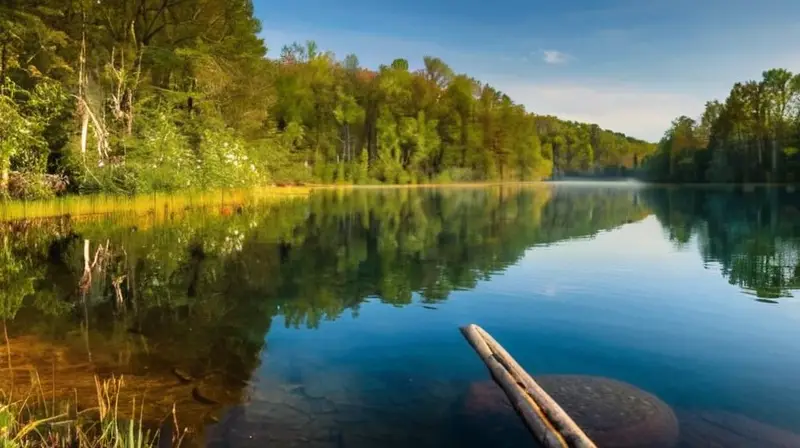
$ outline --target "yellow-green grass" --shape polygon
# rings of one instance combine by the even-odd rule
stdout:
[[[155,447],[159,439],[159,431],[147,429],[143,421],[144,405],[134,399],[128,404],[120,403],[120,393],[123,387],[123,377],[101,380],[95,375],[94,382],[98,405],[80,410],[76,402],[57,400],[55,396],[47,398],[40,382],[34,383],[23,398],[15,400],[4,393],[0,398],[0,448],[21,448],[75,446],[82,448],[146,448]],[[173,439],[165,442],[168,446],[179,447],[186,432],[165,436]],[[173,407],[172,424],[177,425],[177,419]],[[127,408],[129,412],[123,412],[123,408]]]
[[[46,429],[72,428],[73,434],[75,424],[79,424],[88,437],[97,435],[98,423],[109,415],[108,410],[113,408],[114,421],[123,422],[126,428],[131,420],[143,423],[152,433],[166,422],[173,422],[171,437],[183,436],[177,429],[188,431],[185,435],[193,440],[202,440],[205,426],[221,417],[226,409],[239,403],[244,399],[244,387],[231,391],[224,375],[216,373],[199,376],[187,384],[173,372],[186,364],[177,359],[174,364],[154,365],[149,369],[135,371],[130,368],[131,357],[149,350],[146,337],[126,332],[110,338],[104,335],[69,331],[55,340],[34,335],[27,335],[9,338],[3,348],[3,333],[0,327],[0,411],[5,405],[18,422],[26,421],[15,429],[16,433],[28,423],[68,412],[70,417],[61,419],[56,426],[42,426]],[[105,383],[114,379],[111,374],[124,375],[124,387],[120,387],[121,375],[116,378],[116,388],[108,391]],[[215,403],[200,402],[194,395],[197,388]],[[5,448],[2,437],[3,425],[0,412],[0,447]],[[109,395],[114,397],[115,406],[107,406]],[[178,349],[173,344],[167,350],[172,354]],[[75,420],[76,411],[85,418]],[[131,408],[135,401],[136,409]]]
[[[123,212],[130,212],[138,214],[153,213],[161,213],[167,210],[173,211],[196,207],[217,206],[227,206],[284,199],[290,197],[306,196],[311,188],[299,187],[264,187],[250,189],[224,190],[203,192],[159,193],[146,195],[128,196],[103,195],[69,196],[48,200],[30,201],[8,201],[0,202],[0,222],[24,219],[47,218],[69,215],[74,216],[96,215]]]
[[[111,214],[124,212],[138,214],[154,213],[161,216],[165,211],[172,212],[192,208],[216,206],[221,207],[265,202],[278,201],[286,198],[307,196],[313,189],[333,189],[346,190],[353,189],[420,188],[469,188],[502,187],[528,185],[547,186],[542,182],[476,182],[472,183],[390,185],[311,185],[307,187],[266,187],[243,189],[194,192],[159,193],[131,196],[107,195],[73,195],[47,200],[25,201],[0,201],[0,222],[24,219],[50,218],[68,215],[74,217]]]

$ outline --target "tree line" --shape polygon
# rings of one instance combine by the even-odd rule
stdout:
[[[135,0],[124,2],[77,0],[5,0],[0,3],[0,193],[34,198],[62,192],[136,193],[291,182],[394,183],[500,180],[532,180],[579,172],[619,173],[636,166],[655,148],[651,144],[590,125],[530,113],[497,89],[454,71],[439,58],[425,57],[421,70],[411,70],[408,61],[399,58],[377,69],[363,68],[354,54],[340,59],[311,42],[284,47],[277,58],[269,59],[251,1],[193,0]]]
[[[717,100],[707,102],[702,116],[697,119],[684,116],[675,119],[659,143],[657,150],[647,161],[645,173],[648,179],[659,181],[733,183],[764,182],[783,182],[792,183],[800,181],[800,79],[800,75],[785,69],[772,69],[763,72],[762,79],[736,83],[723,103]]]

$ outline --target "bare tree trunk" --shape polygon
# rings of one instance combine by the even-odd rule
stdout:
[[[779,154],[778,149],[778,138],[772,140],[772,168],[771,166],[772,177],[771,181],[777,181],[778,175],[778,158]]]
[[[8,191],[9,177],[9,167],[5,163],[0,170],[0,194],[4,193]]]
[[[85,157],[88,133],[89,116],[86,109],[85,90],[85,76],[84,72],[86,59],[86,43],[85,28],[86,16],[85,11],[82,11],[82,30],[81,47],[79,59],[79,74],[78,91],[79,105],[78,109],[81,116],[81,154]]]
[[[750,168],[751,150],[749,141],[744,143],[745,152],[744,179],[744,183],[749,183]]]
[[[350,131],[349,124],[347,123],[345,124],[345,128],[346,148],[345,161],[348,162],[351,160],[351,146]]]
[[[0,85],[5,84],[5,78],[7,67],[7,45],[8,45],[7,41],[4,41],[2,47],[2,52],[0,52]]]
[[[87,276],[91,274],[90,257],[90,240],[86,239],[84,241],[84,247],[83,251],[84,257],[84,272]]]
[[[134,313],[138,313],[137,293],[136,286],[136,261],[131,262],[128,257],[127,253],[125,253],[125,262],[128,268],[128,280],[127,285],[128,291],[128,295],[133,306]]]
[[[126,116],[126,133],[129,137],[132,133],[133,119],[134,110],[133,101],[133,92],[130,90],[128,90],[127,100],[128,108],[128,112]]]
[[[85,156],[87,143],[88,131],[89,120],[89,116],[83,105],[79,109],[82,116],[81,137],[81,154]]]

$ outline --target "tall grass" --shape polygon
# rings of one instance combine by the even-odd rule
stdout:
[[[120,411],[119,395],[124,383],[122,377],[102,380],[95,376],[98,405],[97,407],[79,411],[74,403],[65,402],[57,403],[54,397],[50,404],[45,397],[40,385],[32,387],[31,392],[24,399],[11,402],[5,397],[0,398],[0,448],[69,447],[92,448],[155,448],[159,442],[159,431],[147,429],[143,420],[144,410],[143,401],[138,404],[133,399],[130,416],[126,417]],[[180,437],[174,438],[167,444],[178,448],[183,441],[184,432]],[[178,427],[174,408],[171,423]]]
[[[173,194],[161,193],[133,196],[100,195],[78,196],[67,196],[48,200],[26,201],[0,201],[0,222],[22,219],[47,218],[68,215],[74,216],[107,214],[119,212],[150,213],[160,213],[166,210],[178,210],[195,207],[237,205],[307,195],[311,189],[304,187],[267,187],[263,188],[194,192],[184,192]]]

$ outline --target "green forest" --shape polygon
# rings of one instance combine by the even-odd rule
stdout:
[[[685,183],[702,182],[724,183],[775,182],[795,183],[800,180],[800,75],[784,69],[772,69],[762,73],[762,79],[735,84],[724,102],[716,100],[707,102],[702,116],[698,119],[682,116],[674,120],[646,165],[646,174],[650,180]]]
[[[296,183],[407,183],[545,179],[555,175],[582,173],[617,175],[634,168],[655,149],[654,145],[588,124],[562,121],[555,117],[532,114],[501,92],[465,74],[457,74],[441,59],[426,56],[415,71],[407,60],[397,59],[376,68],[361,67],[355,54],[339,58],[310,42],[283,47],[278,58],[270,58],[250,1],[196,0],[135,0],[120,2],[81,0],[5,0],[0,3],[0,195],[35,199],[56,194],[104,192],[122,194]]]

